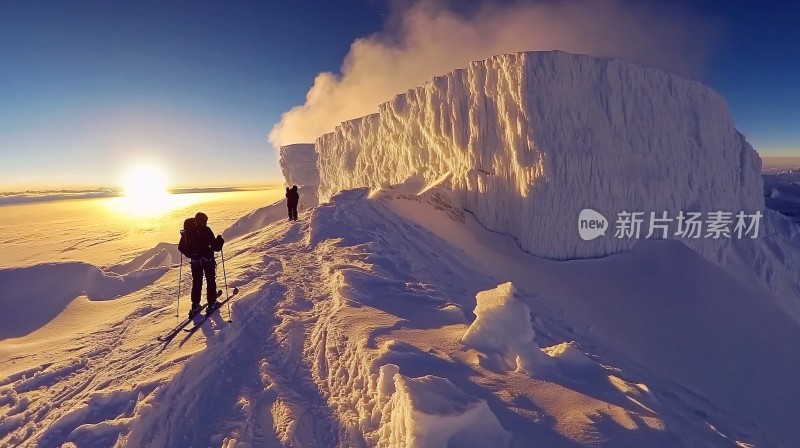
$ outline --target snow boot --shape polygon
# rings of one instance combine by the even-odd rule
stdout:
[[[217,309],[217,305],[218,306],[216,302],[212,303],[209,303],[207,307],[206,308],[205,313],[208,315],[210,315],[213,311]]]
[[[189,314],[188,318],[190,319],[193,317],[198,313],[199,313],[201,308],[199,304],[192,304],[192,306],[189,312]]]

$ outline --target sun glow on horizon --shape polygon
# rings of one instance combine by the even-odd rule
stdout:
[[[152,217],[164,214],[182,205],[182,201],[178,201],[168,190],[168,182],[166,173],[157,166],[141,164],[132,167],[125,172],[122,179],[123,197],[119,198],[118,204],[122,210],[130,214],[141,217]]]

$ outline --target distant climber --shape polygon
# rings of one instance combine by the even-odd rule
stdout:
[[[213,231],[207,226],[208,216],[199,211],[194,218],[189,218],[184,221],[184,228],[181,232],[181,236],[178,248],[180,252],[191,260],[192,285],[191,296],[192,307],[189,313],[190,318],[199,312],[203,278],[205,274],[207,286],[207,299],[208,303],[207,310],[211,311],[216,303],[217,296],[216,279],[216,262],[213,253],[221,250],[225,240],[219,234],[215,239]]]
[[[291,189],[287,187],[286,190],[287,205],[288,209],[289,221],[297,221],[297,210],[299,199],[299,195],[298,188],[295,184]]]

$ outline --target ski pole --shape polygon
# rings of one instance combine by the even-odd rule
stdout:
[[[183,254],[181,254],[181,259],[179,271],[178,286],[178,296],[177,300],[176,317],[177,318],[179,317],[180,297],[181,284],[182,276],[182,270]]]
[[[220,249],[223,268],[224,280],[225,281],[226,295],[227,298],[231,298],[230,297],[228,290],[227,278],[226,273],[224,255],[224,250]],[[232,320],[231,312],[231,308],[230,300],[228,300],[228,306],[229,320]]]

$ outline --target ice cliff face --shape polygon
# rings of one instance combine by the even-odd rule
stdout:
[[[449,176],[456,204],[472,213],[487,229],[515,236],[523,249],[538,256],[560,259],[600,256],[630,248],[637,240],[613,237],[613,229],[597,239],[585,242],[578,235],[578,215],[584,207],[598,211],[612,222],[621,211],[668,213],[674,218],[679,211],[755,211],[763,208],[759,157],[734,126],[724,99],[710,88],[662,71],[623,62],[557,52],[531,52],[496,56],[436,78],[381,105],[378,113],[346,122],[317,140],[320,200],[324,202],[339,190],[401,183],[412,177],[430,184]],[[693,247],[703,251],[705,242],[696,242]]]
[[[317,163],[317,154],[314,144],[296,144],[284,146],[280,148],[280,164],[284,178],[289,186],[295,185],[302,186],[317,186],[319,183],[319,173],[316,167]]]

